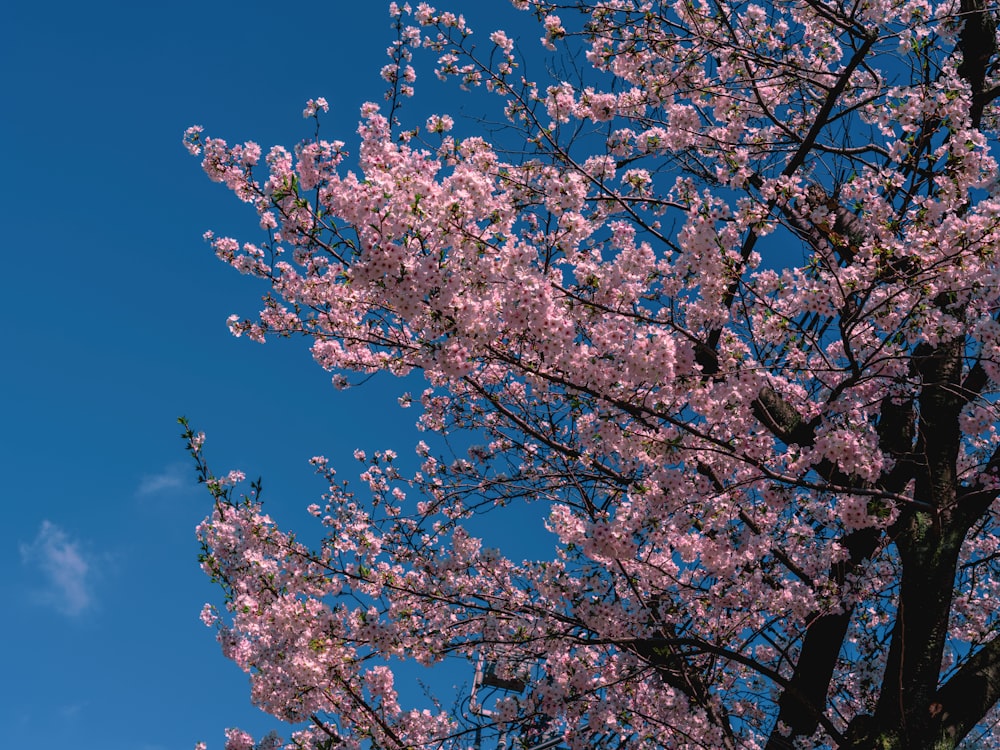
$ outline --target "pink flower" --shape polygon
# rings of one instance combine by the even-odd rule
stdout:
[[[321,96],[317,98],[308,100],[305,108],[303,111],[303,118],[315,117],[320,110],[325,112],[329,111],[329,106],[327,100]]]
[[[225,730],[226,739],[225,750],[254,750],[254,742],[252,737],[247,733],[239,729],[231,728]]]
[[[433,115],[427,120],[426,127],[429,132],[438,133],[444,133],[452,129],[454,122],[450,116],[446,115]]]
[[[206,603],[202,609],[200,614],[200,618],[205,625],[209,627],[213,626],[219,619],[215,611],[215,607],[210,604]]]
[[[195,155],[200,154],[202,149],[201,144],[201,133],[204,131],[202,126],[196,125],[188,128],[184,134],[183,143],[190,154]]]

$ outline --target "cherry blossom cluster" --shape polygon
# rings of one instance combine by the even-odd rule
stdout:
[[[762,748],[780,734],[808,747],[844,746],[852,717],[877,713],[879,683],[895,657],[889,647],[909,549],[900,539],[907,524],[943,525],[962,503],[983,506],[961,537],[941,674],[952,675],[997,634],[999,585],[996,496],[1000,490],[996,399],[1000,380],[1000,207],[992,109],[979,103],[999,80],[976,83],[957,49],[962,27],[952,2],[867,2],[847,15],[827,3],[598,2],[581,6],[520,0],[539,20],[543,50],[580,52],[590,67],[583,81],[519,79],[526,49],[500,29],[480,37],[463,16],[428,6],[390,5],[397,35],[387,54],[388,105],[364,104],[355,146],[314,137],[292,148],[227,143],[190,127],[183,140],[210,177],[256,208],[265,242],[205,235],[217,255],[239,271],[268,281],[272,290],[257,318],[230,317],[232,332],[256,340],[302,333],[312,339],[312,357],[343,387],[373,372],[424,373],[429,387],[413,403],[423,430],[471,436],[467,455],[446,457],[418,445],[419,470],[403,475],[394,452],[358,453],[361,493],[352,493],[323,458],[312,459],[330,489],[309,511],[323,525],[323,542],[309,550],[267,516],[254,492],[235,498],[240,474],[208,475],[200,436],[187,437],[216,506],[199,530],[205,569],[226,591],[226,611],[203,611],[229,657],[251,674],[255,704],[285,721],[306,724],[287,747],[435,747],[463,740],[476,718],[401,707],[395,683],[396,663],[486,658],[523,666],[533,675],[527,691],[496,703],[495,726],[525,733],[540,719],[570,747]],[[431,52],[438,77],[493,92],[517,139],[488,142],[444,112],[420,119],[428,139],[400,124],[399,98],[414,93],[416,56]],[[807,731],[779,720],[812,624],[847,615],[824,706]],[[509,512],[526,501],[546,504],[551,556],[515,562],[471,533],[465,523],[476,514]],[[928,481],[931,452],[944,439],[949,488]],[[226,748],[265,747],[233,729]],[[318,120],[328,103],[309,99],[303,115]]]

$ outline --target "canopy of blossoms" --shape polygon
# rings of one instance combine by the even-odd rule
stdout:
[[[462,16],[428,7],[391,6],[397,35],[386,70],[387,102],[362,106],[358,153],[320,136],[323,98],[306,105],[317,135],[293,148],[231,145],[191,127],[184,139],[207,173],[257,209],[262,232],[257,242],[207,235],[219,258],[272,286],[259,317],[229,319],[236,336],[310,336],[314,358],[341,386],[372,372],[426,375],[418,423],[430,433],[473,435],[468,454],[445,458],[421,443],[419,471],[403,473],[391,450],[366,458],[360,491],[342,483],[324,458],[313,459],[330,490],[311,510],[325,530],[322,544],[309,550],[266,515],[255,493],[234,493],[239,474],[215,478],[204,463],[199,434],[185,433],[216,506],[200,529],[204,568],[226,591],[225,607],[205,609],[228,656],[252,675],[254,703],[295,726],[288,746],[312,749],[470,747],[486,728],[531,747],[552,737],[571,748],[909,748],[1000,747],[991,712],[1000,695],[997,384],[1000,380],[1000,203],[997,196],[995,8],[980,0],[605,1],[561,3],[514,1],[538,18],[542,45],[576,62],[572,80],[524,78],[521,49],[504,31],[473,32]],[[447,658],[495,662],[506,679],[525,672],[529,683],[486,710],[411,709],[398,703],[394,670],[407,660],[430,666]],[[458,136],[448,114],[407,125],[400,103],[413,92],[419,55],[431,55],[438,77],[492,93],[506,125],[491,138]],[[527,502],[544,505],[553,552],[545,559],[512,560],[468,532],[467,520],[480,513],[515,513]],[[254,740],[233,729],[227,748],[250,748]]]

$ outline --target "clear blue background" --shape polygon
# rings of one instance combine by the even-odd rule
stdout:
[[[189,750],[201,739],[221,749],[224,727],[236,725],[262,733],[276,724],[250,706],[246,676],[224,658],[197,613],[218,595],[198,568],[194,528],[210,509],[209,497],[197,487],[174,420],[182,413],[209,436],[205,449],[217,472],[239,467],[263,477],[271,511],[287,526],[309,526],[304,508],[323,490],[306,461],[321,452],[356,474],[348,458],[354,447],[411,450],[415,412],[400,412],[394,401],[403,384],[387,380],[340,394],[308,356],[305,341],[256,344],[231,338],[224,321],[229,314],[254,315],[263,290],[217,261],[200,236],[206,230],[258,240],[254,213],[208,179],[180,144],[183,130],[194,123],[227,140],[291,145],[312,133],[301,112],[307,98],[325,96],[333,109],[324,121],[324,136],[353,142],[361,102],[380,99],[385,88],[378,74],[393,34],[384,2],[212,2],[202,3],[66,2],[10,2],[2,13],[0,135],[5,155],[0,202],[6,261],[0,305],[5,326],[0,384],[5,420],[0,466],[3,473],[0,560],[2,571],[0,746],[41,750]],[[402,113],[417,125],[432,111],[478,116],[476,101],[439,87]],[[503,25],[516,36],[527,20],[500,0],[491,1],[478,38]],[[446,7],[482,18],[481,3],[457,0]],[[530,45],[537,48],[538,29],[528,23]],[[431,59],[417,65],[428,82]]]

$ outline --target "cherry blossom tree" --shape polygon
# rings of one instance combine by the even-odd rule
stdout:
[[[359,490],[341,481],[324,457],[312,460],[330,488],[312,510],[323,541],[310,549],[264,514],[257,485],[239,494],[239,473],[215,477],[205,463],[200,433],[184,433],[216,504],[200,530],[204,568],[225,590],[225,606],[205,608],[227,656],[251,674],[254,703],[293,726],[289,746],[312,748],[471,748],[490,726],[510,744],[580,748],[1000,748],[994,707],[1000,697],[1000,435],[1000,176],[995,155],[1000,78],[993,7],[980,0],[714,0],[563,2],[515,0],[514,8],[537,16],[538,32],[519,43],[502,31],[473,31],[462,16],[428,7],[390,7],[395,26],[385,103],[362,106],[358,153],[320,136],[324,99],[307,103],[317,133],[293,149],[228,144],[191,127],[184,140],[210,176],[256,208],[263,231],[257,244],[207,235],[219,258],[271,285],[259,317],[229,319],[237,337],[309,336],[315,360],[344,387],[377,372],[425,375],[427,390],[412,399],[427,437],[462,434],[470,447],[455,456],[421,442],[413,472],[390,449],[366,458]],[[493,684],[508,687],[487,707],[482,693],[455,708],[453,695],[423,709],[401,706],[395,681],[401,664],[493,664]],[[498,105],[491,137],[459,137],[448,114],[406,122],[421,55],[438,76]],[[527,502],[544,509],[549,555],[515,561],[469,531],[477,515],[524,513]],[[525,77],[525,54],[550,60],[545,80]],[[231,729],[227,748],[253,747],[250,736]]]

